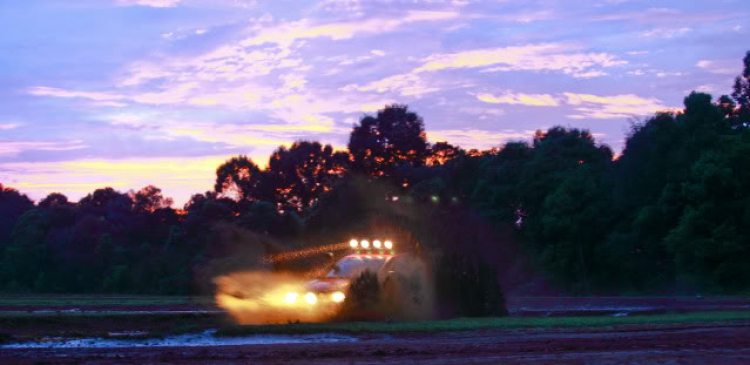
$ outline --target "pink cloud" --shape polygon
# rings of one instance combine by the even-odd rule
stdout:
[[[473,129],[449,129],[447,130],[436,130],[427,132],[428,139],[432,142],[447,141],[454,145],[458,145],[465,149],[487,149],[500,146],[508,141],[529,139],[533,135],[535,131],[518,131],[514,130],[496,131]]]
[[[61,142],[49,141],[0,141],[0,156],[14,156],[22,152],[34,150],[53,151],[60,151],[80,149],[87,147],[83,143],[83,141],[77,140],[72,141],[59,141]]]
[[[284,48],[288,48],[295,41],[304,39],[327,38],[334,40],[340,40],[349,39],[359,34],[377,34],[390,32],[403,25],[416,22],[446,20],[458,17],[458,12],[416,11],[409,11],[405,17],[393,19],[369,19],[357,21],[328,23],[317,23],[308,19],[282,24],[274,27],[262,28],[257,35],[246,40],[241,45],[246,46],[261,45],[267,43],[274,43]]]
[[[568,118],[575,119],[583,119],[587,118],[600,119],[607,119],[626,118],[636,116],[642,116],[652,114],[659,111],[673,111],[677,109],[664,105],[658,98],[646,98],[631,94],[608,96],[602,96],[587,94],[564,93],[568,104],[574,106],[578,114],[568,115]]]
[[[598,68],[605,68],[627,64],[628,62],[606,53],[570,53],[569,46],[561,44],[532,44],[530,45],[500,48],[477,49],[447,54],[437,54],[425,58],[423,65],[413,71],[418,72],[436,71],[449,69],[476,68],[492,67],[484,70],[485,72],[506,71],[561,71],[567,74],[586,75],[586,73],[596,72]]]
[[[123,6],[144,6],[161,8],[172,7],[176,6],[181,0],[116,0],[116,4]]]
[[[508,92],[499,96],[495,96],[491,94],[480,94],[476,95],[477,99],[483,102],[497,104],[497,103],[506,104],[518,104],[530,106],[558,106],[559,104],[558,100],[552,96],[547,94],[528,94]]]
[[[122,95],[99,92],[89,92],[71,91],[57,88],[47,87],[33,87],[29,89],[29,93],[33,95],[44,96],[48,96],[68,98],[83,98],[98,101],[106,101],[121,100],[126,97]]]
[[[1,124],[0,125],[0,130],[9,130],[17,128],[22,125],[19,123],[3,123]]]

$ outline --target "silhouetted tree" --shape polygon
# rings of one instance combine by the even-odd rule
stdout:
[[[165,197],[162,194],[160,189],[152,185],[148,185],[136,193],[131,194],[134,205],[134,210],[137,212],[155,212],[156,210],[168,208],[172,205],[173,201],[171,198]]]
[[[427,152],[427,145],[423,120],[415,113],[409,111],[407,106],[393,104],[377,112],[376,117],[366,116],[361,119],[358,125],[355,125],[350,137],[348,147],[353,159],[352,166],[353,170],[374,177],[386,177],[393,176],[396,167],[416,167],[424,165]]]
[[[33,202],[25,195],[20,193],[15,189],[4,187],[0,183],[0,251],[9,238],[14,226],[22,214],[33,207]]]
[[[93,212],[108,213],[116,211],[130,211],[133,203],[131,199],[128,195],[119,192],[110,187],[98,189],[84,197],[79,202],[80,207]]]
[[[488,216],[504,224],[516,224],[520,226],[523,222],[521,191],[521,178],[526,166],[533,156],[534,150],[525,142],[509,142],[496,154],[488,154],[477,158],[479,163],[474,169],[475,173],[462,172],[457,176],[466,176],[467,183],[473,180],[474,184],[465,184],[467,193],[471,200],[472,204],[482,211],[484,215]]]
[[[46,208],[62,207],[67,206],[70,204],[67,197],[60,193],[52,193],[39,202],[39,207]]]
[[[265,172],[267,179],[263,182],[273,188],[276,201],[280,209],[301,212],[310,206],[323,193],[330,190],[335,182],[343,176],[349,163],[349,154],[345,152],[334,152],[330,145],[323,146],[318,142],[300,141],[294,143],[290,148],[280,147],[271,155],[268,168]]]
[[[747,168],[750,164],[750,134],[744,132],[744,135],[727,137],[722,145],[718,150],[705,153],[692,165],[690,175],[683,184],[680,195],[686,206],[676,225],[664,239],[670,250],[674,251],[679,285],[702,290],[718,287],[728,291],[743,290],[750,284],[750,268],[747,258],[750,253],[750,215],[747,208],[750,203],[750,193],[746,190],[750,183],[750,172]]]
[[[519,193],[522,200],[521,211],[530,217],[541,211],[545,199],[560,185],[570,172],[585,166],[598,170],[606,169],[611,163],[613,154],[607,145],[597,146],[592,135],[587,130],[569,129],[557,126],[543,132],[538,130],[533,140],[533,154],[525,168],[520,180],[521,189]]]
[[[465,152],[458,147],[454,146],[447,142],[439,142],[432,145],[429,149],[426,164],[430,166],[442,165],[464,153]]]
[[[750,127],[750,52],[749,50],[743,60],[743,69],[741,75],[736,77],[733,89],[732,97],[739,108],[737,126]]]
[[[231,198],[240,201],[248,201],[261,200],[261,194],[260,187],[262,179],[262,172],[254,162],[246,156],[241,155],[232,158],[217,168],[216,175],[217,175],[214,191],[222,196]]]
[[[563,283],[575,283],[575,289],[588,290],[590,282],[588,274],[592,270],[593,256],[596,244],[604,239],[606,232],[602,226],[608,224],[609,209],[608,196],[603,180],[604,173],[612,166],[612,152],[606,145],[597,146],[591,134],[584,130],[554,127],[545,132],[537,131],[533,141],[533,154],[525,164],[523,173],[520,177],[518,214],[522,220],[522,231],[539,253],[543,263]],[[601,226],[590,224],[596,222]]]

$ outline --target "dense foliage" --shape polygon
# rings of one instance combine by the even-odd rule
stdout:
[[[242,249],[260,256],[344,241],[352,236],[382,232],[440,267],[435,272],[444,278],[443,294],[475,297],[463,313],[490,313],[503,299],[495,278],[505,287],[523,288],[524,281],[542,277],[546,285],[577,292],[625,292],[673,291],[746,292],[750,286],[750,84],[750,51],[732,94],[713,101],[710,95],[694,92],[685,98],[685,109],[678,113],[660,113],[633,125],[620,156],[597,142],[587,130],[558,127],[536,132],[532,142],[510,142],[498,149],[470,152],[444,142],[428,144],[422,118],[404,105],[387,106],[374,116],[364,116],[353,129],[347,151],[338,151],[317,142],[299,141],[288,148],[279,147],[264,170],[245,156],[236,156],[217,168],[215,190],[193,196],[183,209],[174,209],[156,186],[124,193],[107,188],[97,190],[75,203],[55,192],[36,204],[18,191],[0,185],[0,290],[11,291],[64,292],[98,292],[184,294],[201,290],[200,280],[216,273]],[[327,258],[312,258],[306,264],[276,263],[275,269],[300,270]]]

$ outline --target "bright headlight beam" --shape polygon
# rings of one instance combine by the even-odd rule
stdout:
[[[385,248],[387,249],[391,249],[393,248],[393,244],[392,241],[388,240],[387,239],[384,243]]]
[[[295,292],[288,292],[285,297],[284,299],[284,303],[289,304],[293,304],[296,302],[299,295]]]
[[[380,249],[381,247],[381,241],[377,240],[374,240],[373,243],[373,247],[376,249]]]
[[[313,293],[311,292],[307,292],[304,297],[305,299],[308,304],[313,305],[317,303],[317,296]]]
[[[338,303],[342,302],[345,298],[345,294],[343,292],[339,291],[332,293],[332,301]]]

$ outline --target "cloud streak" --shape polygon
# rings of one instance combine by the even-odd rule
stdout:
[[[9,130],[17,128],[22,125],[19,123],[0,123],[0,130]]]
[[[472,50],[447,54],[438,54],[427,57],[422,66],[418,67],[414,72],[424,72],[455,69],[461,69],[484,68],[483,72],[514,71],[560,71],[566,74],[582,75],[598,68],[606,68],[628,64],[627,60],[620,60],[616,56],[605,53],[571,53],[568,46],[561,44],[530,44],[532,45]]]
[[[0,140],[0,157],[15,156],[23,152],[30,151],[66,151],[86,148],[86,147],[81,140],[67,141],[4,141]]]
[[[424,94],[440,91],[440,87],[433,87],[427,86],[423,79],[418,74],[402,74],[392,76],[376,81],[371,82],[363,86],[359,86],[356,84],[351,84],[343,87],[339,90],[346,92],[356,90],[362,92],[369,92],[373,91],[379,93],[383,93],[391,91],[397,92],[403,96],[420,96]]]
[[[181,0],[116,0],[116,4],[123,6],[143,6],[159,8],[164,8],[173,7],[177,5]]]
[[[255,46],[267,44],[275,44],[283,48],[288,48],[296,41],[300,40],[320,38],[327,38],[335,41],[349,39],[362,34],[374,34],[391,32],[401,26],[417,22],[449,20],[458,17],[458,12],[410,11],[405,17],[393,19],[369,19],[362,21],[341,22],[317,24],[314,20],[304,19],[299,21],[286,23],[273,27],[262,29],[257,35],[242,42],[242,46]]]
[[[601,96],[586,94],[564,93],[568,104],[573,105],[578,114],[567,115],[570,119],[582,119],[586,118],[595,119],[606,119],[625,118],[649,115],[661,111],[673,111],[677,108],[672,108],[665,105],[658,99],[654,98],[644,98],[633,94],[609,96]]]
[[[499,96],[494,96],[491,94],[480,94],[476,95],[477,99],[485,103],[518,105],[537,106],[556,106],[560,105],[557,99],[550,95],[546,94],[525,94],[508,92]]]
[[[59,97],[64,98],[81,98],[99,101],[112,101],[125,99],[125,96],[103,92],[96,92],[74,91],[66,90],[58,88],[46,87],[33,87],[28,90],[30,95]]]
[[[450,129],[431,131],[427,132],[428,139],[432,142],[448,141],[452,144],[460,146],[465,149],[487,149],[500,146],[508,141],[521,140],[525,140],[533,136],[535,131],[518,131],[514,130],[496,131],[491,131],[467,128],[468,129]]]

